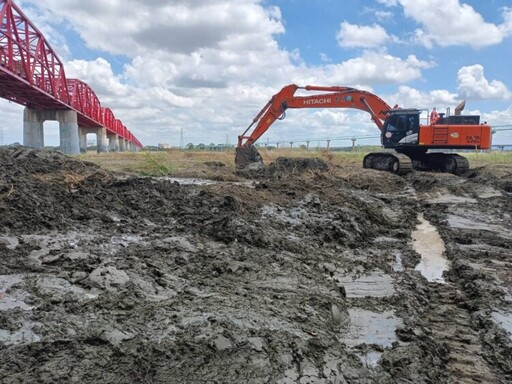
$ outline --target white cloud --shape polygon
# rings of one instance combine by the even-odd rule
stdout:
[[[94,89],[95,93],[101,94],[105,96],[111,96],[122,97],[128,95],[128,87],[124,84],[122,84],[118,76],[114,75],[110,63],[106,60],[102,58],[98,58],[94,61],[76,60],[70,61],[64,64],[67,78],[77,78],[88,83],[89,86]]]
[[[320,60],[325,63],[327,63],[332,62],[331,58],[325,53],[320,53]]]
[[[415,40],[428,47],[435,45],[443,46],[468,45],[476,48],[494,45],[501,43],[503,39],[512,34],[512,12],[509,7],[502,10],[503,21],[500,25],[488,22],[471,6],[458,0],[378,0],[379,3],[389,6],[394,6],[399,4],[403,7],[405,15],[415,20],[422,28],[415,30]]]
[[[471,66],[465,66],[460,69],[457,74],[458,90],[464,97],[482,100],[485,99],[501,99],[503,100],[512,98],[512,94],[505,84],[497,80],[488,81],[485,77],[483,65],[476,64]]]
[[[502,9],[502,13],[504,21],[504,22],[500,27],[503,33],[508,36],[512,34],[512,7],[506,7]]]
[[[487,122],[493,126],[506,125],[510,126],[512,121],[512,105],[506,109],[502,111],[496,110],[486,113],[482,113],[482,120]]]
[[[331,82],[344,85],[351,85],[360,83],[367,84],[380,84],[393,83],[397,84],[404,83],[421,77],[421,70],[434,66],[434,63],[420,60],[415,56],[411,55],[404,59],[381,52],[366,51],[361,57],[353,58],[339,64],[332,65],[328,65],[324,68],[328,74],[328,78]]]
[[[384,28],[377,24],[371,26],[355,25],[345,21],[340,24],[340,29],[337,34],[338,44],[342,47],[346,47],[350,48],[355,47],[369,48],[378,47],[382,47],[384,43],[390,39],[390,37]]]
[[[135,0],[126,0],[122,2],[115,0],[43,0],[35,2],[30,0],[36,5],[52,12],[58,18],[65,18],[74,27],[90,48],[98,49],[131,57],[158,50],[174,53],[188,54],[206,47],[216,47],[230,40],[250,39],[256,45],[267,42],[269,36],[284,31],[279,9],[275,7],[263,8],[258,1],[248,0],[239,0],[235,2],[227,0],[218,0],[213,2],[209,0],[176,0],[172,1],[150,0],[143,2]]]
[[[385,97],[390,105],[398,104],[402,108],[417,108],[421,109],[426,108],[430,109],[434,107],[441,111],[449,107],[452,109],[460,102],[459,97],[457,94],[442,89],[434,90],[428,92],[422,91],[412,87],[403,85],[399,87],[398,92],[394,94]]]
[[[399,1],[400,0],[377,0],[377,2],[383,4],[387,6],[394,6],[398,5]]]
[[[375,11],[375,15],[379,21],[380,20],[383,21],[390,20],[392,19],[394,15],[392,12],[379,10],[380,11]]]

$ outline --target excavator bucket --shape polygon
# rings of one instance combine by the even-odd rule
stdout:
[[[256,169],[263,167],[263,162],[262,158],[260,154],[254,145],[247,147],[237,147],[236,149],[235,164],[236,168],[240,170],[249,169],[253,168]]]

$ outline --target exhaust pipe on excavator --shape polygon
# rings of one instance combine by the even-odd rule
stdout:
[[[254,145],[251,145],[247,147],[236,147],[235,165],[237,170],[259,169],[264,166],[263,160],[260,154]]]

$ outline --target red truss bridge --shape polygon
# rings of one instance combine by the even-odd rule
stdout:
[[[0,97],[25,106],[24,117],[24,145],[35,147],[44,147],[43,124],[45,120],[58,120],[60,128],[60,145],[63,152],[74,154],[87,149],[86,137],[87,133],[96,133],[99,152],[123,150],[134,150],[142,148],[142,144],[115,116],[111,109],[101,106],[100,101],[91,87],[82,80],[66,78],[63,64],[41,33],[12,0],[0,0]]]

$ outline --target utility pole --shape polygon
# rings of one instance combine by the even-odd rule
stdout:
[[[180,133],[180,149],[183,149],[184,142],[183,133],[183,128],[181,128]]]

